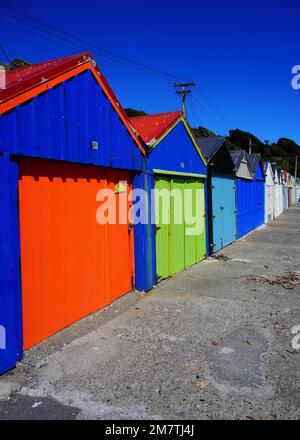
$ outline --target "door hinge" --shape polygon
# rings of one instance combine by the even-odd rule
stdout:
[[[154,226],[155,231],[155,235],[161,228],[161,226],[154,225],[156,226]]]

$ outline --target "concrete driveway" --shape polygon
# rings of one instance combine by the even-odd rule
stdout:
[[[296,419],[300,417],[300,351],[292,347],[292,328],[300,323],[300,207],[295,207],[267,226],[225,249],[217,259],[209,259],[163,282],[148,294],[131,293],[116,302],[110,307],[86,318],[28,351],[25,360],[14,370],[0,378],[0,419],[196,419]]]

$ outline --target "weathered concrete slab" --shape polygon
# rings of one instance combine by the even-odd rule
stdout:
[[[9,399],[0,401],[0,413],[2,419],[11,420],[71,420],[75,419],[80,410],[70,407],[61,404],[52,398],[35,398],[25,395],[16,395]]]
[[[163,282],[148,294],[129,294],[105,310],[88,317],[27,352],[25,361],[14,370],[0,378],[0,419],[46,417],[43,408],[47,409],[47,417],[54,418],[60,413],[63,418],[92,419],[126,418],[131,419],[169,418],[204,419],[296,419],[300,417],[300,386],[299,351],[292,348],[292,327],[300,324],[300,286],[289,289],[263,281],[289,271],[300,271],[300,209],[291,209],[265,228],[230,246],[221,252],[229,258],[225,261],[203,262]],[[33,408],[38,401],[44,403]]]

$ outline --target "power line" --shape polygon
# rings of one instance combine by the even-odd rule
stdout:
[[[200,98],[204,98],[203,99],[208,105],[211,109],[224,123],[232,128],[234,127],[234,125],[213,102],[206,93],[202,90],[201,89],[201,94],[198,90],[197,92]]]
[[[186,107],[187,97],[189,96],[191,97],[192,90],[189,88],[196,86],[196,82],[192,82],[188,83],[176,83],[175,82],[174,87],[179,88],[181,89],[176,91],[177,95],[179,95],[182,99],[182,108],[184,116],[186,116]],[[225,119],[220,113],[221,112],[216,112],[213,105],[211,103],[210,106],[209,106],[213,112],[215,112],[220,121],[219,123],[223,128],[230,129],[230,127],[227,123]],[[215,117],[212,115],[213,116],[207,115],[210,119],[214,118],[214,121],[217,121]],[[191,99],[191,106],[193,105]],[[205,102],[208,102],[207,98]],[[208,114],[207,110],[205,114]],[[193,113],[195,116],[195,111]]]
[[[18,21],[20,17],[24,18],[30,22],[35,24],[45,29],[49,32],[49,30],[53,33],[58,34],[62,37],[73,40],[78,45],[78,43],[86,48],[88,47],[92,47],[97,50],[99,54],[103,57],[108,59],[111,61],[115,60],[116,61],[130,64],[134,66],[138,69],[142,69],[145,74],[147,70],[147,72],[159,75],[169,81],[172,81],[185,78],[179,76],[150,66],[136,61],[132,59],[113,52],[106,49],[98,45],[86,40],[71,34],[50,24],[40,20],[15,8],[8,5],[0,1],[0,7],[4,8],[7,11],[5,12],[10,14],[14,17],[18,16]]]
[[[211,100],[209,100],[206,94],[202,91],[201,92],[197,91],[197,96],[198,100],[202,102],[207,106],[208,110],[214,114],[218,119],[221,122],[229,129],[233,128],[234,124],[226,118],[218,108],[213,104]]]
[[[203,114],[215,124],[222,128],[224,131],[224,128],[227,132],[231,127],[226,124],[221,120],[216,117],[210,110],[203,106],[203,104],[194,96],[192,97],[190,97],[190,102],[192,106],[194,105],[200,109],[201,109],[201,113]],[[199,121],[203,120],[201,119],[203,118],[199,118]]]
[[[196,111],[194,108],[192,101],[190,103],[191,105],[190,106],[192,113],[194,117],[195,122],[195,126],[199,126],[201,125],[200,122],[199,116],[197,116]]]
[[[213,130],[213,131],[217,132],[221,130],[223,134],[229,130],[223,125],[220,122],[204,109],[200,110],[198,110],[198,105],[197,107],[193,101],[194,97],[190,96],[188,101],[189,105],[188,107],[191,111],[194,117],[195,122],[197,127],[198,126],[206,126],[206,124],[204,125],[203,120],[204,118],[209,120],[211,124],[210,126]]]
[[[29,30],[36,34],[46,37],[58,42],[63,42],[65,45],[76,49],[85,50],[86,52],[87,48],[86,45],[84,46],[74,43],[67,41],[66,40],[50,34],[44,31],[41,31],[34,28],[29,24],[25,23],[21,23],[17,18],[4,16],[3,19],[11,23],[11,22],[21,26],[24,28]],[[134,70],[138,70],[148,75],[159,77],[164,80],[171,81],[165,77],[159,76],[157,73],[156,75],[149,71],[146,71],[141,68],[138,69],[134,66],[118,60],[107,57],[103,57],[103,56],[97,49],[93,49],[94,53],[99,55],[110,62],[127,67]],[[0,13],[1,16],[1,10]]]
[[[189,107],[187,108],[190,108],[192,112],[197,126],[202,126],[203,128],[203,118],[204,117],[199,114],[198,109],[199,106],[195,106],[194,100],[194,96],[190,96],[189,99],[188,104],[189,102]],[[212,122],[214,131],[218,131],[219,129],[228,131],[228,129],[211,114],[207,112],[205,108],[203,106],[201,113],[203,113],[206,117],[208,119]],[[215,128],[216,126],[220,127],[216,130]]]
[[[61,42],[70,47],[82,50],[92,49],[94,53],[112,63],[149,75],[156,77],[169,82],[180,79],[187,80],[184,78],[176,75],[136,61],[130,58],[118,54],[108,50],[98,45],[74,35],[29,15],[19,10],[0,1],[0,14],[6,21],[14,23],[24,28],[28,29],[32,32],[46,37],[56,41]],[[226,118],[205,92],[201,90],[201,93],[196,90],[200,99],[204,101],[209,111],[217,117],[224,126],[233,128],[233,124]],[[3,17],[3,8],[6,14]],[[178,93],[183,97],[182,92]],[[185,95],[184,102],[186,97]]]
[[[175,83],[172,85],[176,88],[180,88],[180,90],[176,90],[176,94],[182,98],[182,107],[183,115],[186,116],[186,99],[189,94],[191,94],[192,90],[189,88],[196,86],[196,83],[194,82],[191,82],[187,83]]]
[[[17,18],[5,16],[1,18],[10,23],[16,24],[38,35],[44,36],[60,43],[63,42],[66,46],[71,47],[77,50],[86,50],[87,47],[67,41],[66,40],[47,33],[47,32],[35,29],[32,25],[25,23],[21,23]],[[158,77],[169,82],[172,81],[171,80],[148,71],[142,69],[138,69],[132,65],[126,63],[121,61],[117,61],[116,59],[111,59],[105,56],[105,59],[114,64],[121,65],[128,68],[136,71],[138,70],[143,73],[149,75],[153,76]],[[100,53],[97,49],[93,49],[93,53],[98,54]],[[102,57],[102,54],[99,55]],[[1,10],[0,13],[1,16]]]
[[[11,61],[6,51],[2,45],[0,45],[0,49],[4,56],[8,62],[9,64]]]
[[[178,109],[178,96],[173,96],[173,99],[170,99],[168,109],[168,111],[174,111],[175,108]]]

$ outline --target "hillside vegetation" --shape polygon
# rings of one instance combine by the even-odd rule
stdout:
[[[10,63],[5,63],[0,61],[0,65],[4,67],[6,71],[7,70],[11,70],[22,67],[30,65],[32,63],[27,62],[27,61],[20,58],[16,58],[12,60],[11,59]]]
[[[249,150],[250,140],[252,147],[252,152],[257,152],[261,153],[263,161],[273,161],[278,163],[278,165],[294,175],[295,169],[295,160],[297,155],[300,155],[300,151],[299,146],[292,140],[288,138],[281,138],[275,143],[270,143],[267,141],[261,142],[255,135],[238,129],[230,130],[229,135],[227,138],[230,149],[242,149]],[[31,64],[21,58],[17,58],[6,64],[1,62],[0,64],[4,66],[6,70],[9,70],[25,66]],[[205,127],[192,128],[196,136],[203,136],[205,137],[217,135]],[[138,110],[131,108],[127,108],[125,111],[129,117],[140,116],[148,114],[142,110]],[[300,161],[299,159],[298,175],[300,178]]]
[[[291,139],[285,137],[281,138],[275,143],[270,143],[267,139],[263,142],[254,135],[248,132],[243,131],[239,129],[229,130],[229,136],[226,137],[230,150],[245,149],[248,153],[250,144],[251,142],[251,150],[253,153],[257,152],[261,154],[263,161],[267,161],[276,162],[281,167],[293,175],[295,172],[295,162],[297,154],[298,156],[298,170],[297,174],[300,178],[300,147]],[[204,137],[217,136],[217,134],[205,127],[200,126],[192,129],[196,137]],[[148,114],[143,111],[129,108],[125,110],[129,117],[136,116],[142,116]]]
[[[226,139],[231,150],[240,149],[244,149],[248,151],[251,142],[251,149],[253,153],[256,152],[260,153],[263,161],[269,161],[276,162],[284,169],[293,175],[295,172],[295,164],[296,156],[299,155],[298,177],[300,177],[300,147],[292,140],[288,138],[281,138],[275,143],[270,143],[267,141],[262,142],[254,134],[237,129],[229,131],[229,135]],[[215,135],[216,134],[203,127],[199,127],[194,129],[195,136],[202,136],[206,137]]]

